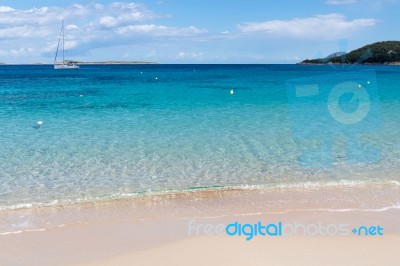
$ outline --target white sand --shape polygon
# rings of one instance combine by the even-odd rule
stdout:
[[[314,190],[244,191],[230,191],[186,193],[92,205],[30,210],[4,213],[2,224],[14,222],[19,217],[26,217],[42,226],[50,221],[53,226],[41,231],[0,235],[0,265],[179,265],[399,265],[400,235],[400,208],[381,208],[397,200],[399,188],[364,187],[362,188],[330,188]],[[300,224],[345,225],[350,229],[361,226],[381,226],[384,230],[384,236],[357,236],[351,233],[343,236],[305,236],[300,230],[296,236],[276,237],[258,236],[247,242],[243,236],[228,237],[222,230],[222,234],[218,234],[216,229],[219,224],[226,225],[235,221],[242,223],[275,223],[280,221],[286,224]],[[69,221],[63,226],[55,226],[57,219]]]
[[[367,238],[313,237],[315,238],[301,237],[270,239],[265,238],[246,243],[240,239],[233,239],[221,237],[201,237],[180,241],[143,251],[130,253],[114,257],[83,264],[84,266],[139,265],[242,265],[365,265],[399,265],[400,235],[377,239]]]

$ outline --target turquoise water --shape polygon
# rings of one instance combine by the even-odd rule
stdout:
[[[0,208],[48,204],[124,197],[137,194],[211,187],[270,187],[335,185],[377,182],[400,184],[400,66],[333,67],[329,66],[274,65],[129,65],[123,66],[83,66],[78,70],[53,70],[51,66],[0,66]],[[348,124],[335,120],[337,109],[328,109],[331,90],[344,84],[352,88],[337,99],[343,114],[357,112],[358,105],[369,104],[365,118]],[[352,100],[353,85],[366,92],[367,97]],[[312,92],[310,97],[303,98],[301,88]],[[39,120],[44,122],[41,127],[36,127]],[[307,153],[309,148],[318,152]]]

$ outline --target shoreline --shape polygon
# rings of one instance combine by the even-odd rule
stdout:
[[[0,222],[0,235],[18,233],[28,231],[45,230],[70,224],[89,223],[93,222],[106,221],[111,218],[115,220],[147,220],[157,218],[182,218],[193,217],[194,214],[201,216],[226,216],[244,212],[237,210],[244,209],[249,213],[263,213],[267,210],[269,214],[278,214],[296,211],[326,211],[335,212],[358,211],[383,211],[393,209],[400,209],[400,185],[395,182],[383,184],[364,184],[350,185],[295,187],[283,188],[223,188],[201,189],[144,194],[122,198],[106,199],[101,199],[97,201],[87,201],[41,206],[36,206],[14,209],[0,209],[0,215],[7,218]],[[173,213],[163,210],[165,206],[174,209]],[[208,208],[210,204],[214,206],[212,209]],[[250,201],[251,207],[247,205]],[[197,212],[193,213],[194,208]]]
[[[282,190],[297,190],[302,189],[307,190],[312,189],[355,188],[367,188],[372,186],[396,187],[400,187],[400,182],[393,180],[370,180],[366,182],[358,180],[339,180],[334,182],[330,181],[313,181],[298,183],[279,183],[267,185],[253,185],[231,186],[190,187],[190,188],[175,189],[155,191],[147,191],[127,193],[119,193],[102,197],[94,196],[88,198],[71,200],[72,199],[56,200],[45,203],[40,203],[36,202],[32,203],[21,203],[5,206],[0,206],[0,214],[2,211],[27,210],[33,208],[61,208],[71,206],[76,206],[90,204],[107,204],[115,202],[124,201],[138,200],[151,197],[160,197],[190,193],[203,193],[236,192],[257,191],[274,192]]]
[[[258,190],[223,190],[184,192],[154,196],[145,196],[134,199],[120,200],[98,204],[88,203],[77,205],[16,210],[2,213],[3,222],[13,226],[21,232],[0,235],[0,264],[4,264],[59,265],[127,265],[134,263],[145,265],[155,265],[161,262],[165,265],[173,265],[179,261],[193,257],[209,263],[223,264],[228,258],[223,256],[202,258],[202,254],[207,254],[228,249],[232,250],[232,257],[240,261],[246,257],[240,250],[250,247],[248,251],[256,257],[251,262],[279,263],[282,258],[274,256],[268,257],[253,252],[277,248],[276,253],[282,254],[294,246],[298,247],[294,252],[301,257],[304,248],[316,248],[316,255],[329,247],[340,249],[344,245],[365,243],[363,251],[375,248],[393,244],[400,240],[400,226],[397,218],[400,214],[400,187],[396,185],[371,185],[359,187],[346,187]],[[309,236],[298,234],[280,238],[263,238],[257,237],[248,242],[242,237],[233,237],[211,231],[211,235],[205,228],[210,225],[214,228],[219,224],[226,225],[235,221],[242,223],[274,222],[329,225],[344,223],[350,227],[363,225],[370,226],[379,225],[385,228],[385,235],[377,237],[335,236]],[[395,252],[391,249],[382,249],[389,263]],[[350,251],[342,250],[343,254],[342,260],[351,256]],[[166,254],[175,254],[175,257],[166,257]],[[315,241],[326,245],[315,245]],[[181,250],[186,250],[186,254],[181,254]],[[360,259],[359,266],[365,261]],[[370,260],[377,261],[378,257]]]
[[[74,205],[96,203],[105,203],[123,200],[133,200],[144,197],[161,196],[185,193],[194,193],[228,191],[266,191],[299,189],[317,189],[332,188],[353,187],[358,188],[373,186],[387,186],[400,187],[400,182],[396,180],[370,180],[366,182],[359,180],[344,180],[330,181],[315,181],[301,182],[275,183],[267,185],[253,184],[255,185],[240,185],[224,186],[220,185],[200,187],[191,187],[179,189],[155,190],[127,193],[117,193],[101,197],[99,196],[94,196],[82,199],[77,199],[73,200],[69,199],[59,200],[55,200],[50,202],[40,203],[36,202],[32,203],[18,203],[13,205],[1,206],[0,204],[0,211],[7,211],[34,208],[59,207]]]

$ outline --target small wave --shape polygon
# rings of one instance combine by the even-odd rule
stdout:
[[[221,186],[211,186],[191,187],[179,189],[156,190],[150,190],[138,192],[124,193],[114,193],[104,196],[92,196],[74,199],[58,200],[54,200],[47,203],[43,202],[23,203],[12,205],[0,206],[0,211],[23,209],[27,209],[35,207],[50,207],[65,206],[84,203],[96,203],[117,200],[127,200],[125,199],[153,196],[160,196],[164,195],[191,192],[212,191],[235,190],[263,190],[286,189],[311,189],[343,187],[349,187],[380,186],[389,186],[400,187],[400,182],[392,180],[378,181],[345,180],[344,180],[334,181],[322,182],[318,181],[312,182],[286,183],[247,185]]]
[[[306,182],[302,183],[284,184],[279,184],[275,186],[278,188],[315,188],[338,187],[345,186],[352,187],[356,186],[377,185],[387,185],[400,186],[400,183],[396,181],[391,180],[385,181],[371,181],[351,180],[338,180],[340,181],[318,182]]]
[[[24,230],[12,231],[4,232],[0,232],[0,235],[4,235],[19,234],[25,232],[39,232],[46,231],[46,229],[42,228],[38,229],[28,229]]]

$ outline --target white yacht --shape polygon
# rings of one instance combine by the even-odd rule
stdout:
[[[62,19],[62,24],[59,38],[58,42],[57,49],[54,62],[54,69],[77,69],[80,67],[73,61],[65,61],[65,55],[64,38],[65,40],[64,33],[65,29],[64,26],[64,22]],[[57,62],[57,58],[60,46],[60,42],[62,42],[62,60],[61,62]]]

